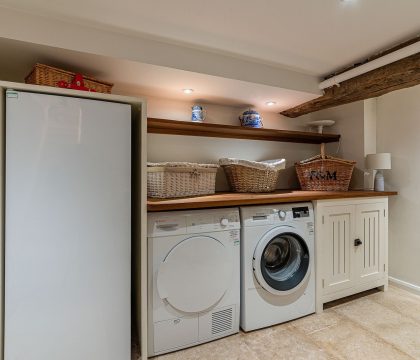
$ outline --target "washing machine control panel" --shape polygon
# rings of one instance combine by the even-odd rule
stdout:
[[[269,207],[265,206],[243,207],[240,210],[242,223],[242,227],[248,227],[272,225],[278,224],[281,225],[286,224],[289,222],[309,222],[313,221],[313,208],[311,203],[304,202],[306,203],[280,204]]]
[[[285,220],[287,216],[287,215],[286,211],[282,210],[280,210],[279,212],[278,210],[278,215],[280,219],[281,220]]]
[[[306,218],[310,216],[309,209],[309,207],[305,206],[303,207],[294,207],[292,208],[293,216],[294,219],[299,218]]]

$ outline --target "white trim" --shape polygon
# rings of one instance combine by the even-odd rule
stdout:
[[[4,360],[4,288],[4,284],[5,275],[4,271],[5,251],[4,223],[5,219],[5,196],[4,192],[5,188],[5,161],[3,160],[0,163],[0,184],[1,188],[0,193],[0,360]],[[5,92],[1,88],[0,95],[0,155],[1,159],[5,158],[5,121],[6,123],[5,114]]]
[[[395,278],[390,276],[389,278],[389,282],[394,285],[405,290],[409,291],[418,295],[420,295],[420,286]]]
[[[10,89],[18,91],[25,91],[30,92],[73,97],[86,98],[111,102],[115,102],[126,103],[135,106],[140,106],[146,103],[146,99],[139,97],[126,96],[94,92],[82,91],[62,88],[36,85],[4,81],[0,81],[0,88],[3,88],[5,90]]]

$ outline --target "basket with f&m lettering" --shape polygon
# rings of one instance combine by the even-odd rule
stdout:
[[[302,190],[325,191],[348,191],[349,186],[354,167],[357,162],[353,161],[345,160],[325,155],[325,145],[321,143],[321,154],[306,160],[295,163],[295,167]]]

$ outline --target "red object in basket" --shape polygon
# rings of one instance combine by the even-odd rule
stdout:
[[[73,80],[70,84],[65,81],[59,81],[57,84],[59,87],[72,89],[77,90],[95,92],[95,90],[85,87],[84,84],[83,75],[79,73],[76,73]]]
[[[69,85],[66,81],[61,80],[57,82],[57,86],[61,88],[68,88],[68,84]]]

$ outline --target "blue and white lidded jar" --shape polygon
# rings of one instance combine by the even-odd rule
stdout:
[[[263,126],[262,120],[263,120],[261,116],[257,111],[249,109],[239,116],[239,120],[241,121],[241,125],[245,127],[258,128],[262,128]]]
[[[198,105],[194,105],[192,108],[192,122],[202,122],[204,121],[206,116],[206,112],[203,108],[203,107]]]

